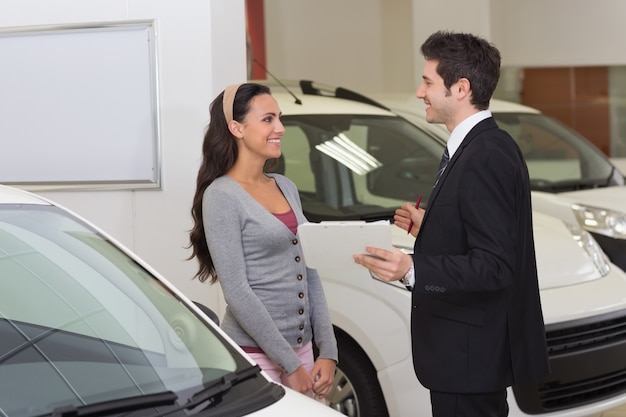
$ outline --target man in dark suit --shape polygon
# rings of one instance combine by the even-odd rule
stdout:
[[[502,417],[508,415],[507,386],[543,377],[549,371],[545,340],[545,332],[538,288],[528,171],[518,146],[506,132],[499,129],[488,108],[500,75],[500,52],[492,45],[475,35],[437,31],[427,39],[420,49],[426,60],[423,72],[423,80],[415,95],[426,103],[427,122],[445,124],[451,135],[426,210],[418,209],[407,203],[396,211],[395,225],[407,230],[413,222],[410,232],[416,236],[413,256],[397,250],[389,251],[378,248],[368,248],[369,253],[377,256],[355,255],[355,261],[385,281],[399,280],[412,288],[412,339],[414,368],[419,381],[430,390],[433,417]]]

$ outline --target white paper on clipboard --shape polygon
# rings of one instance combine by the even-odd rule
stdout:
[[[298,232],[306,265],[311,268],[317,269],[340,268],[349,268],[355,266],[353,254],[366,253],[365,248],[369,246],[392,250],[392,239],[389,221],[370,222],[360,221],[326,221],[318,223],[306,223],[299,225]]]

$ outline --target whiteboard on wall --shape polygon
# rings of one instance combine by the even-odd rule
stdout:
[[[155,32],[154,21],[134,21],[130,22],[0,29],[0,174],[0,183],[31,188],[160,188],[160,149]]]

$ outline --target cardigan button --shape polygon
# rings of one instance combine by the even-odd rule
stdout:
[[[300,274],[297,275],[297,280],[301,281],[303,278],[304,277]]]
[[[295,259],[296,262],[300,262],[301,258],[300,256],[296,256]]]
[[[296,238],[295,237],[292,241],[292,244],[295,245],[298,243],[298,239]]]
[[[302,308],[298,310],[299,315],[305,314],[304,313],[304,308],[303,310]]]
[[[303,340],[300,336],[297,340],[297,343],[300,344],[301,344]]]
[[[298,296],[300,299],[304,298],[304,293],[302,292],[301,291],[298,295]]]

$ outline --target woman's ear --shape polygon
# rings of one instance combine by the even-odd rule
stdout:
[[[239,139],[243,138],[243,132],[242,125],[238,122],[234,120],[233,120],[228,123],[228,128],[231,133],[237,138]]]

